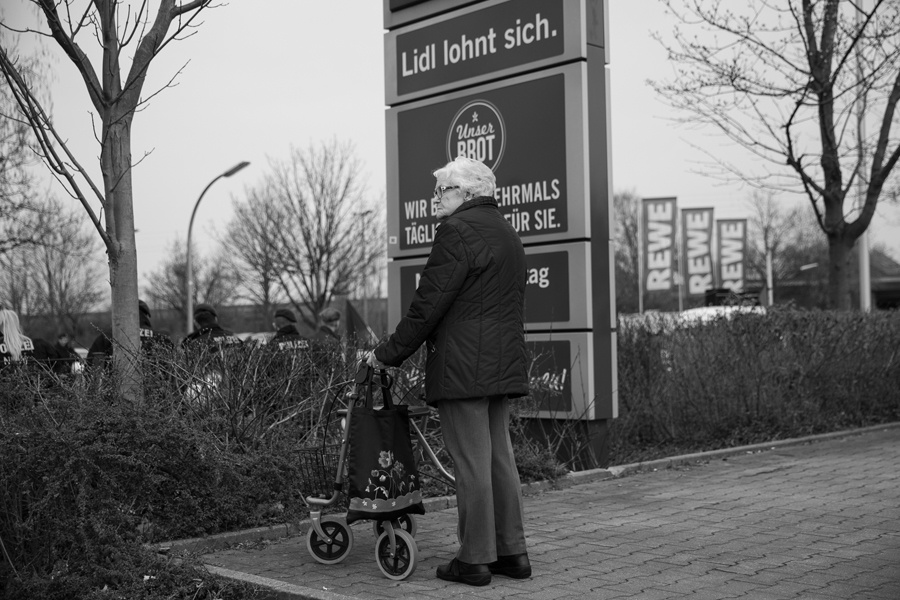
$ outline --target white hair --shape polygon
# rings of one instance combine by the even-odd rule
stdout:
[[[496,185],[496,179],[493,171],[482,162],[460,155],[454,160],[448,163],[443,167],[433,172],[434,178],[443,178],[454,185],[458,185],[463,192],[476,196],[494,196]]]
[[[4,309],[0,311],[0,331],[2,331],[5,345],[14,362],[20,360],[26,337],[22,334],[18,316],[13,310]]]

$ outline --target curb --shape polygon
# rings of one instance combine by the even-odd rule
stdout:
[[[688,454],[645,462],[607,468],[615,477],[652,470],[668,469],[683,465],[707,462],[716,459],[724,459],[731,456],[756,453],[791,446],[800,445],[866,434],[900,427],[900,422],[894,422],[850,430],[819,434],[742,446]]]
[[[523,494],[528,495],[568,488],[582,484],[651,471],[675,468],[684,465],[703,463],[739,455],[775,450],[780,448],[861,435],[900,427],[900,421],[856,429],[801,437],[682,455],[649,461],[569,473],[555,481],[541,481],[521,485]],[[277,539],[300,535],[308,528],[308,519],[295,523],[269,526],[213,535],[205,537],[163,542],[148,546],[163,554],[173,551],[208,552],[238,543]],[[273,593],[269,597],[281,600],[347,600],[348,597],[332,592],[288,584],[281,581],[234,571],[210,565],[204,565],[209,572],[224,577],[254,584],[268,589]],[[455,495],[422,500],[427,511],[437,511],[456,507]]]
[[[161,542],[154,544],[148,544],[147,547],[162,554],[167,554],[174,551],[194,553],[207,552],[226,548],[235,544],[279,539],[301,535],[305,533],[309,525],[309,520],[305,519],[294,523],[286,523],[217,534],[203,537],[191,538]],[[454,508],[457,504],[455,496],[440,497],[423,499],[423,504],[427,512]]]
[[[209,565],[203,565],[209,573],[230,579],[252,584],[269,590],[269,594],[265,596],[266,600],[353,600],[352,598],[332,592],[299,586],[273,579],[249,574]]]

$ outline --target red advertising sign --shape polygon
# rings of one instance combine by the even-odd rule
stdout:
[[[550,413],[560,413],[567,414],[573,411],[572,392],[572,374],[573,366],[571,341],[549,339],[542,341],[532,341],[527,345],[531,356],[530,380],[529,385],[532,396],[538,404],[538,410]]]
[[[513,79],[501,86],[494,85],[400,106],[388,110],[387,137],[397,142],[388,144],[388,254],[391,258],[426,254],[430,249],[437,223],[433,205],[434,171],[461,154],[479,160],[493,169],[497,180],[496,196],[501,211],[527,244],[587,238],[589,220],[584,177],[575,174],[583,173],[585,124],[582,112],[575,110],[583,93],[585,76],[582,66],[577,64],[545,71],[542,76],[528,75]]]
[[[397,75],[397,94],[401,96],[452,81],[469,78],[563,53],[563,0],[518,0],[466,13],[454,18],[441,20],[429,26],[410,30],[397,36],[395,56]]]
[[[584,241],[564,244],[526,248],[526,274],[525,323],[529,331],[561,329],[584,329],[590,325],[589,307],[591,303],[587,284],[589,277],[589,244]],[[423,257],[389,263],[389,294],[400,298],[396,311],[389,310],[389,322],[396,323],[405,314],[412,300],[427,259]],[[395,287],[390,282],[399,282],[399,287]]]
[[[595,385],[595,353],[606,350],[592,343],[589,332],[563,332],[559,333],[528,333],[526,340],[532,363],[529,373],[531,394],[538,403],[538,418],[587,420],[615,418],[618,414],[617,403],[611,402],[608,396],[610,389],[615,390],[618,386],[615,370],[611,374],[612,381],[608,382],[609,388]],[[615,363],[615,335],[613,333],[612,356],[604,356],[601,361]]]
[[[675,261],[675,249],[677,218],[676,198],[642,199],[642,239],[643,261],[642,287],[644,292],[666,291],[671,289],[674,283]]]
[[[717,220],[718,255],[719,259],[718,267],[719,287],[728,288],[736,292],[742,291],[745,283],[746,231],[746,219]]]
[[[450,11],[471,5],[480,0],[383,0],[384,29],[394,29],[403,25],[408,25],[432,17],[445,14]]]
[[[427,0],[389,0],[388,6],[391,11],[395,11],[410,7],[411,6],[422,3]]]
[[[702,295],[709,289],[714,288],[713,245],[713,208],[701,208],[699,209],[685,209],[681,210],[682,218],[682,252],[684,264],[685,285],[689,295]]]
[[[603,420],[617,417],[616,326],[612,216],[612,186],[610,178],[608,0],[383,0],[385,33],[386,163],[388,286],[388,323],[397,324],[412,300],[438,226],[433,198],[434,171],[462,154],[486,163],[496,175],[496,196],[501,213],[516,230],[525,246],[527,266],[525,309],[527,340],[536,358],[530,387],[541,405],[540,417]],[[664,274],[653,272],[654,284],[673,277],[673,243],[666,251],[670,260]],[[651,219],[655,246],[662,244],[661,221]],[[674,241],[675,207],[672,199],[669,241]],[[604,438],[601,434],[590,443],[599,457]],[[658,268],[655,254],[648,265]]]
[[[386,103],[394,104],[454,88],[585,58],[588,34],[581,22],[582,0],[493,0],[476,4],[455,12],[452,16],[442,15],[387,34],[385,40],[385,64],[389,71],[386,89]]]

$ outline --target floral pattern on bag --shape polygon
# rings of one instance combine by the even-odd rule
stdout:
[[[378,463],[381,469],[373,469],[368,480],[368,484],[364,491],[368,493],[373,493],[376,500],[380,495],[385,499],[396,498],[417,490],[417,474],[407,472],[402,462],[395,460],[392,451],[382,450],[379,454]]]

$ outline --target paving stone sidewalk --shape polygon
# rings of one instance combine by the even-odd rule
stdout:
[[[900,427],[884,427],[844,436],[828,436],[808,443],[784,445],[727,456],[714,454],[670,468],[649,469],[620,476],[526,496],[526,532],[535,576],[521,581],[496,576],[489,587],[477,588],[436,580],[434,570],[453,556],[457,548],[455,534],[456,508],[441,509],[418,518],[418,561],[416,570],[408,579],[397,582],[383,577],[375,561],[375,539],[370,522],[354,523],[354,548],[342,563],[327,566],[314,561],[306,549],[305,533],[257,545],[212,552],[202,558],[212,571],[265,585],[282,597],[323,600],[419,598],[513,598],[517,600],[670,599],[720,600],[730,598],[789,599],[900,599]]]

